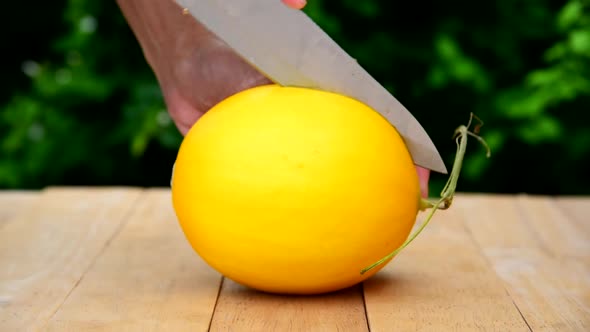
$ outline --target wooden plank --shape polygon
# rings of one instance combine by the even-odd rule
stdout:
[[[166,189],[153,189],[148,191],[120,233],[112,242],[61,307],[44,330],[51,331],[207,331],[213,312],[221,281],[221,276],[205,264],[190,247],[178,226],[171,204],[170,191]]]
[[[4,331],[21,331],[36,330],[45,323],[59,307],[108,242],[116,233],[136,202],[140,194],[139,190],[123,188],[85,189],[63,189],[57,188],[47,190],[41,194],[39,204],[23,213],[0,229],[0,325]]]
[[[462,217],[452,209],[445,211],[439,211],[423,233],[387,266],[372,278],[365,282],[365,298],[369,324],[372,331],[466,331],[483,330],[506,331],[529,331],[503,284],[482,254],[463,224]],[[423,221],[423,214],[418,218]]]
[[[0,191],[0,227],[10,219],[15,216],[19,213],[26,210],[26,208],[31,206],[39,196],[41,194],[37,191],[6,190],[4,191]]]
[[[551,198],[542,196],[518,195],[515,199],[518,208],[521,213],[523,223],[527,224],[530,230],[538,240],[540,246],[552,256],[564,259],[585,260],[590,264],[590,232],[578,222],[572,219],[565,213],[555,205]]]
[[[590,234],[590,197],[578,196],[565,196],[561,197],[556,197],[552,200],[555,205],[573,222],[575,222],[578,227],[585,230],[586,234]]]
[[[257,292],[239,285],[225,278],[211,325],[211,331],[250,331],[254,332],[279,331],[283,332],[298,331],[314,332],[327,331],[369,331],[364,310],[361,287],[355,287],[335,293],[315,296],[281,296]]]
[[[513,250],[519,252],[531,252],[534,254],[540,251],[549,252],[550,248],[545,248],[543,243],[535,233],[531,231],[530,224],[522,220],[523,216],[517,204],[516,197],[511,195],[500,195],[474,194],[458,196],[453,205],[455,212],[463,214],[465,225],[485,254],[489,254],[490,250]]]
[[[571,230],[556,230],[547,223],[568,224],[567,220],[554,218],[557,214],[546,212],[548,216],[543,216],[529,208],[538,208],[539,201],[530,206],[512,196],[471,195],[462,197],[455,202],[455,207],[464,214],[467,226],[505,284],[509,293],[533,331],[557,330],[562,331],[590,331],[590,268],[580,259],[565,259],[560,256],[569,245],[558,243],[572,240],[564,237],[572,236]],[[535,227],[550,227],[554,235],[553,241],[549,243],[548,235]],[[531,216],[538,218],[549,218],[553,220],[531,221]]]

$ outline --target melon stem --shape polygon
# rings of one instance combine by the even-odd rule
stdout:
[[[489,147],[483,138],[478,136],[480,129],[484,123],[471,112],[469,121],[467,125],[462,125],[456,129],[453,137],[457,145],[457,152],[449,178],[440,195],[440,199],[433,201],[421,198],[419,204],[419,210],[423,211],[431,209],[422,225],[399,247],[394,251],[371,265],[361,270],[361,275],[369,271],[391,259],[398,254],[414,240],[426,227],[434,215],[437,210],[447,210],[452,204],[467,147],[467,138],[470,136],[474,138],[484,146],[487,152],[486,157],[490,158],[491,152]],[[471,132],[470,129],[474,118],[479,122],[474,127]]]

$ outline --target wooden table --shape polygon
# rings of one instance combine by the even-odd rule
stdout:
[[[201,261],[191,249],[180,231],[171,206],[169,190],[129,188],[49,188],[40,192],[0,192],[0,331],[239,331],[473,331],[590,331],[590,198],[561,198],[490,195],[458,195],[451,210],[439,212],[425,231],[394,262],[364,285],[333,294],[309,297],[285,297],[257,293],[224,279]]]

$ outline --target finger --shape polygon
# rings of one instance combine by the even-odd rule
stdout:
[[[295,9],[301,9],[305,7],[307,3],[307,1],[305,0],[282,0],[282,2],[286,4],[288,6]]]
[[[429,182],[430,170],[417,166],[416,169],[418,173],[420,184],[421,193],[423,198],[427,198],[429,193],[429,188],[428,186]]]
[[[245,61],[215,35],[208,30],[199,22],[193,19],[183,17],[186,21],[186,25],[174,35],[168,37],[175,42],[171,46],[163,50],[158,64],[163,74],[159,75],[159,79],[169,113],[180,132],[185,135],[197,120],[210,109],[221,101],[238,92],[255,86],[272,83],[268,79]]]

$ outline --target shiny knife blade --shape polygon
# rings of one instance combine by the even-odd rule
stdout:
[[[447,170],[443,161],[433,142],[419,123],[408,110],[367,72],[302,11],[289,8],[278,0],[175,0],[183,9],[236,52],[241,57],[273,82],[283,86],[295,86],[313,88],[333,92],[359,100],[377,111],[393,125],[403,138],[416,165],[445,174]]]

